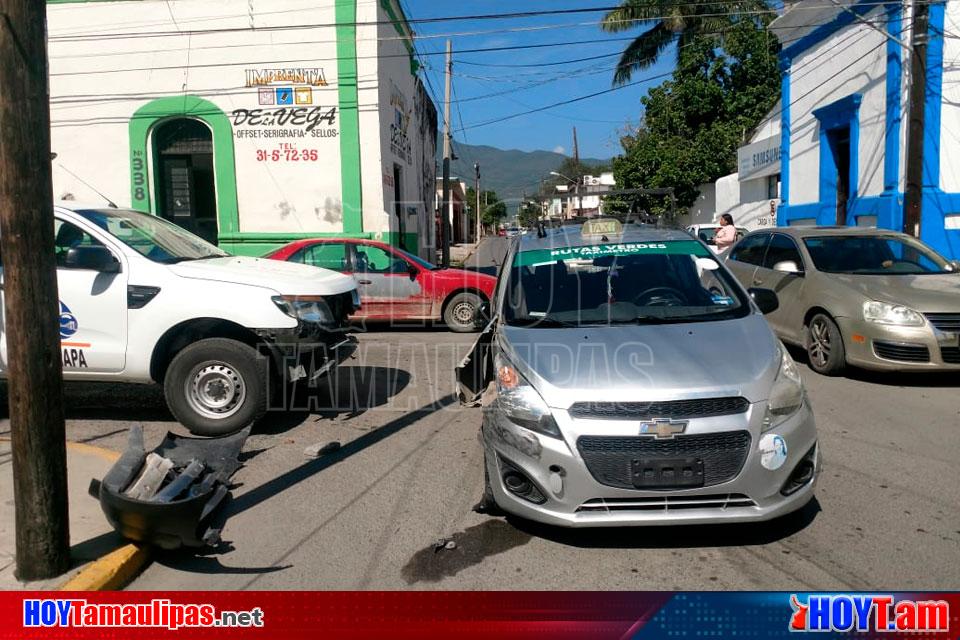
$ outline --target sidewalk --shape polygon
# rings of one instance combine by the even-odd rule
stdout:
[[[126,541],[116,534],[105,518],[98,501],[86,493],[92,478],[102,479],[120,453],[81,443],[67,443],[68,482],[72,569],[62,576],[48,580],[26,583],[18,581],[14,576],[15,566],[15,518],[11,446],[9,438],[0,439],[0,590],[25,589],[36,589],[41,590],[58,588],[86,564],[126,545]]]

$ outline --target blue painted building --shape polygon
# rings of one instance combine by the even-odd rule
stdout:
[[[858,225],[903,230],[907,132],[909,119],[908,102],[911,27],[910,2],[870,0],[804,0],[789,3],[788,11],[770,26],[782,42],[781,173],[782,202],[778,212],[778,224]],[[925,114],[923,205],[919,230],[920,238],[950,258],[960,258],[960,0],[934,0],[929,3],[930,16]]]

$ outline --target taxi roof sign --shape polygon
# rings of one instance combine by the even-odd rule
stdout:
[[[608,218],[606,219],[596,219],[587,221],[583,224],[582,235],[595,235],[600,236],[615,235],[619,235],[623,233],[623,226],[621,222],[614,218]]]

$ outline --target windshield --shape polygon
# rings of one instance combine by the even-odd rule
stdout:
[[[426,261],[411,253],[401,249],[396,250],[409,260],[426,269],[431,270],[436,270],[437,266]]]
[[[872,236],[853,235],[849,236],[829,236],[805,238],[804,242],[817,269],[826,273],[872,275],[914,275],[951,273],[952,269],[945,259],[918,241],[905,237],[880,235]]]
[[[137,212],[117,209],[106,209],[102,210],[82,210],[77,213],[106,231],[116,238],[142,255],[156,262],[171,264],[191,260],[196,260],[228,256],[230,255],[180,227],[158,217]]]
[[[704,242],[709,244],[713,241],[719,228],[711,227],[707,227],[705,228],[701,228],[697,233],[698,238]]]
[[[740,290],[710,252],[697,241],[672,241],[656,243],[609,244],[529,251],[516,254],[508,278],[504,315],[506,322],[511,325],[545,327],[621,324],[652,324],[708,321],[743,317],[750,313],[750,307]]]

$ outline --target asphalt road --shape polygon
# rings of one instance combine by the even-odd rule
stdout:
[[[225,510],[224,547],[209,553],[163,552],[131,587],[137,589],[776,589],[958,589],[960,579],[960,469],[954,459],[960,448],[960,380],[862,375],[832,380],[803,369],[816,411],[826,462],[815,502],[798,515],[763,525],[568,531],[473,513],[482,481],[478,411],[458,408],[453,397],[452,367],[470,346],[471,337],[427,329],[415,331],[385,331],[362,336],[357,358],[341,369],[332,386],[318,387],[310,411],[270,414],[246,444],[246,466],[237,473],[235,497]],[[142,422],[152,443],[168,428],[176,428],[156,388],[68,385],[68,438],[121,450],[129,425]],[[343,444],[339,452],[312,461],[303,456],[306,446],[333,441]],[[434,552],[437,539],[454,539],[457,549]]]

